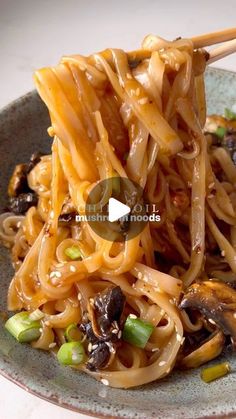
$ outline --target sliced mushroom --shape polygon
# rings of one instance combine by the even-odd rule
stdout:
[[[24,192],[28,192],[29,190],[28,184],[27,181],[27,165],[25,164],[20,164],[16,165],[10,180],[8,187],[8,193],[9,197],[15,197]]]
[[[180,304],[180,309],[190,308],[199,310],[209,322],[217,325],[222,330],[225,335],[230,335],[235,348],[236,348],[236,290],[235,290],[226,284],[218,281],[212,280],[194,284],[189,287]]]
[[[205,340],[202,345],[183,358],[179,363],[179,367],[185,369],[196,368],[220,355],[224,347],[225,339],[224,335],[222,331],[218,330],[211,335],[206,342]]]

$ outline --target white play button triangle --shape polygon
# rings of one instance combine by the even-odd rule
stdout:
[[[108,218],[109,222],[114,222],[125,216],[129,214],[131,210],[130,207],[117,200],[113,198],[111,198],[109,199],[108,208]]]

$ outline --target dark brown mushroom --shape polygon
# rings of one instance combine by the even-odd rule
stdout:
[[[234,346],[236,349],[236,291],[228,285],[219,281],[211,280],[213,281],[205,281],[201,283],[195,283],[189,287],[180,304],[180,308],[183,309],[189,308],[199,310],[209,322],[214,324],[220,328],[225,335],[230,335]]]
[[[196,368],[220,355],[224,347],[225,339],[223,332],[220,329],[211,334],[209,338],[202,343],[200,347],[198,347],[191,352],[187,355],[183,357],[179,363],[179,367],[182,369]]]
[[[97,369],[102,369],[111,363],[122,334],[121,329],[121,317],[124,309],[125,301],[125,297],[120,287],[112,286],[97,294],[94,299],[90,299],[88,306],[88,313],[85,313],[84,320],[79,329],[85,334],[88,342],[88,357],[87,368],[93,371]]]
[[[10,198],[8,208],[11,211],[16,214],[23,214],[27,212],[30,207],[35,206],[37,205],[38,199],[37,195],[33,192],[28,192],[30,193],[23,193],[15,197]]]
[[[111,334],[116,334],[115,331],[119,329],[118,323],[122,314],[124,307],[125,301],[125,297],[121,290],[122,289],[118,286],[112,287],[106,289],[102,292],[96,295],[94,299],[94,305],[96,321],[99,329],[100,329],[102,336],[106,337]],[[115,326],[117,322],[117,327]]]
[[[42,155],[42,153],[40,152],[36,152],[31,155],[30,160],[27,166],[27,174],[30,173],[31,170],[40,162]]]

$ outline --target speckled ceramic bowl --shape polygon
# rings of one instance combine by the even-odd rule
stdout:
[[[52,356],[45,352],[31,349],[30,345],[19,345],[5,330],[1,319],[0,334],[0,370],[3,375],[22,387],[36,395],[61,406],[77,411],[100,417],[119,418],[173,418],[236,417],[236,377],[234,372],[222,379],[209,384],[203,383],[200,378],[200,370],[183,373],[174,372],[170,377],[146,386],[131,390],[119,390],[107,388],[86,375],[74,371],[69,368],[62,368]],[[8,179],[15,164],[26,160],[34,150],[48,151],[51,143],[46,131],[49,123],[49,119],[45,107],[35,92],[32,92],[14,102],[0,112],[0,154],[1,158],[0,173],[1,178],[0,187],[1,209],[4,208]],[[226,106],[231,107],[236,101],[236,74],[221,70],[211,69],[207,72],[206,79],[208,106],[208,112],[222,112]],[[1,247],[0,258],[0,279],[1,283],[0,304],[0,310],[6,310],[6,299],[7,289],[13,272],[7,250]],[[223,359],[228,359],[236,369],[236,362],[229,355],[225,355]]]

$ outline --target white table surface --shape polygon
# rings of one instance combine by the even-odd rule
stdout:
[[[136,48],[147,33],[155,33],[167,38],[172,39],[178,36],[189,36],[221,29],[236,26],[235,12],[236,6],[235,0],[198,0],[194,1],[188,0],[181,1],[163,0],[122,0],[118,1],[108,0],[89,0],[85,1],[77,0],[0,0],[0,108],[33,88],[32,75],[33,71],[39,67],[56,64],[62,55],[79,52],[85,54],[111,46],[129,49]],[[86,418],[86,416],[62,409],[27,393],[0,376],[0,419],[43,419],[53,417],[60,419]],[[216,66],[236,71],[236,54],[219,62]]]

